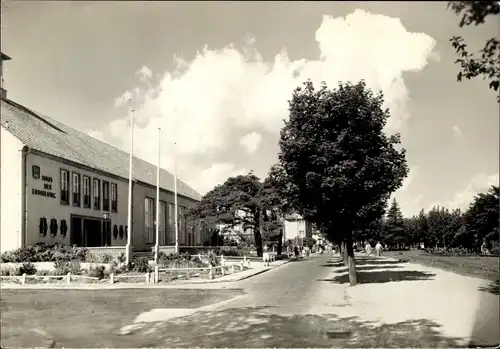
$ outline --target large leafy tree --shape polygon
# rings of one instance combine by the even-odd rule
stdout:
[[[472,236],[473,248],[478,249],[484,240],[488,243],[494,240],[498,242],[499,234],[499,201],[500,191],[498,186],[492,186],[487,193],[481,193],[476,196],[465,214],[465,221],[467,233]]]
[[[498,35],[488,39],[482,49],[478,52],[474,54],[469,51],[462,36],[454,36],[450,40],[458,56],[456,63],[460,65],[461,69],[457,76],[457,80],[460,81],[464,78],[471,79],[479,76],[486,80],[489,80],[489,87],[497,92],[500,86],[500,39]],[[500,1],[483,1],[449,1],[448,5],[460,18],[459,27],[474,25],[477,26],[485,22],[486,17],[492,16],[498,19],[498,15],[500,12]],[[500,94],[497,99],[500,103]]]
[[[204,220],[209,219],[214,223],[224,225],[227,230],[237,226],[253,230],[254,242],[258,256],[262,256],[263,250],[263,242],[277,244],[279,253],[281,249],[283,230],[281,219],[281,214],[286,207],[281,199],[279,191],[276,187],[276,183],[272,176],[272,170],[269,177],[262,183],[257,176],[251,172],[247,174],[228,178],[223,184],[217,186],[206,194],[198,204],[189,213],[190,217]]]
[[[288,202],[306,219],[322,227],[331,241],[340,241],[345,245],[351,285],[356,285],[357,279],[352,243],[352,233],[384,214],[387,201],[391,194],[400,187],[408,171],[406,162],[404,149],[397,149],[400,142],[399,134],[388,136],[383,130],[389,116],[389,111],[383,108],[383,95],[373,93],[362,80],[356,84],[340,83],[336,89],[329,89],[324,82],[317,91],[310,80],[302,86],[296,89],[289,104],[289,119],[281,130],[280,141],[279,163],[286,185]]]
[[[189,212],[189,216],[204,219],[209,218],[217,224],[221,224],[227,227],[232,227],[241,226],[245,229],[252,229],[254,236],[254,242],[259,256],[262,256],[262,241],[260,225],[261,221],[260,195],[262,184],[257,176],[252,173],[228,178],[223,184],[217,186],[202,197],[201,201]]]

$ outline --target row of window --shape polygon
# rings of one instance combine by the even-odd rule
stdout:
[[[70,172],[67,170],[61,169],[60,175],[61,193],[61,205],[70,205],[70,188],[72,188],[71,193],[71,205],[79,207],[82,205],[82,196],[83,198],[83,207],[88,209],[92,207],[97,210],[103,209],[101,210],[108,211],[117,212],[117,184],[106,181],[101,181],[100,179],[94,178],[84,175],[82,176],[78,173],[72,171],[70,179]]]
[[[160,200],[159,214],[158,216],[160,236],[160,244],[165,245],[171,245],[175,244],[175,205],[171,203],[167,203]],[[144,210],[145,218],[146,243],[149,244],[155,243],[156,227],[156,199],[146,197]],[[178,217],[179,239],[179,244],[194,244],[194,235],[190,228],[192,227],[187,227],[185,216],[186,207],[182,206],[178,206]]]

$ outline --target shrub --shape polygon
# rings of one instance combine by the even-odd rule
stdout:
[[[22,264],[18,271],[20,275],[24,274],[29,275],[34,275],[37,271],[37,270],[34,265],[30,262],[26,262]]]
[[[100,259],[101,263],[111,263],[109,262],[113,261],[113,256],[109,254],[105,254],[101,255],[99,259]]]
[[[100,280],[104,278],[105,276],[105,267],[103,266],[90,266],[89,270],[88,271],[88,276],[97,278]]]
[[[146,273],[151,271],[151,267],[149,265],[149,260],[145,257],[140,257],[136,259],[135,259],[133,263],[133,270],[142,273]]]
[[[43,242],[39,242],[32,246],[22,247],[13,251],[9,251],[2,254],[0,258],[2,262],[11,262],[15,263],[30,262],[49,262],[59,260],[69,261],[72,260],[84,261],[87,253],[87,249],[82,247],[72,247],[65,245],[58,244],[51,246]]]
[[[70,273],[74,275],[80,275],[82,270],[80,266],[80,265],[79,261],[69,261],[71,262],[59,260],[54,263],[54,264],[56,275],[64,275],[68,273]]]
[[[121,263],[125,263],[126,259],[125,253],[121,252],[119,256],[117,258],[118,262]]]
[[[0,271],[0,275],[3,276],[15,276],[20,275],[19,272],[19,268],[16,268],[9,267],[5,268],[1,268]]]

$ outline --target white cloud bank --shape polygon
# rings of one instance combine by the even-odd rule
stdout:
[[[461,129],[456,125],[453,125],[452,127],[452,131],[455,137],[457,138],[461,138],[463,134]]]
[[[250,154],[254,153],[257,149],[262,139],[262,135],[256,132],[252,132],[245,135],[241,138],[239,142],[241,146],[243,146],[246,150],[248,154]]]
[[[436,59],[434,51],[435,40],[426,34],[408,32],[399,19],[357,10],[345,17],[324,16],[315,36],[321,55],[315,60],[290,60],[286,51],[279,52],[272,62],[265,62],[254,46],[259,41],[252,38],[244,49],[239,49],[230,44],[220,50],[203,47],[190,62],[176,58],[177,69],[165,72],[156,86],[149,86],[152,73],[148,67],[142,67],[138,73],[142,82],[141,93],[131,88],[115,100],[116,106],[122,106],[134,95],[137,119],[135,153],[146,160],[155,162],[157,128],[162,127],[164,140],[162,164],[168,169],[172,169],[173,141],[177,142],[177,150],[186,166],[178,175],[202,193],[237,170],[228,160],[222,160],[217,164],[200,164],[197,159],[204,158],[209,159],[221,154],[229,147],[234,147],[242,136],[253,130],[276,134],[282,126],[282,119],[287,118],[287,103],[294,89],[307,79],[311,79],[315,84],[325,80],[332,88],[340,81],[357,81],[364,78],[370,88],[383,89],[387,106],[393,115],[388,126],[388,130],[399,130],[410,116],[407,109],[408,91],[403,79],[403,72],[417,72],[423,69],[430,59]],[[124,118],[113,121],[104,132],[104,137],[107,141],[124,149],[129,150],[128,139],[122,137],[128,133],[128,124],[124,109]],[[266,167],[272,164],[261,164]]]
[[[487,175],[485,174],[478,174],[473,177],[462,189],[456,192],[452,200],[442,203],[435,203],[429,206],[429,209],[436,205],[447,207],[445,208],[454,209],[459,208],[463,209],[467,209],[469,205],[477,194],[485,192],[493,185],[499,186],[499,173]]]

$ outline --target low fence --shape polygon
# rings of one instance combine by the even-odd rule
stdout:
[[[47,276],[39,275],[31,275],[23,274],[20,276],[0,276],[0,279],[11,279],[18,280],[20,279],[21,284],[25,284],[27,279],[66,279],[66,283],[69,284],[71,283],[72,279],[82,279],[95,280],[99,280],[99,278],[95,277],[86,276],[80,275],[74,275],[70,273],[65,274],[67,275],[45,275]]]
[[[129,275],[131,274],[119,274],[109,273],[109,283],[113,284],[120,279],[144,279],[146,284],[154,283],[158,283],[160,279],[160,273],[174,272],[177,273],[189,273],[195,271],[208,271],[207,277],[209,280],[214,279],[219,272],[223,276],[245,270],[245,268],[250,268],[250,260],[244,260],[237,264],[227,265],[223,262],[223,265],[217,266],[210,266],[202,268],[160,268],[155,264],[154,271],[143,274]],[[19,280],[22,285],[26,284],[26,279],[66,279],[66,283],[70,284],[72,280],[80,279],[95,280],[100,280],[100,278],[81,275],[77,275],[68,273],[64,275],[31,275],[23,274],[19,276],[0,276],[0,279],[4,279]]]

